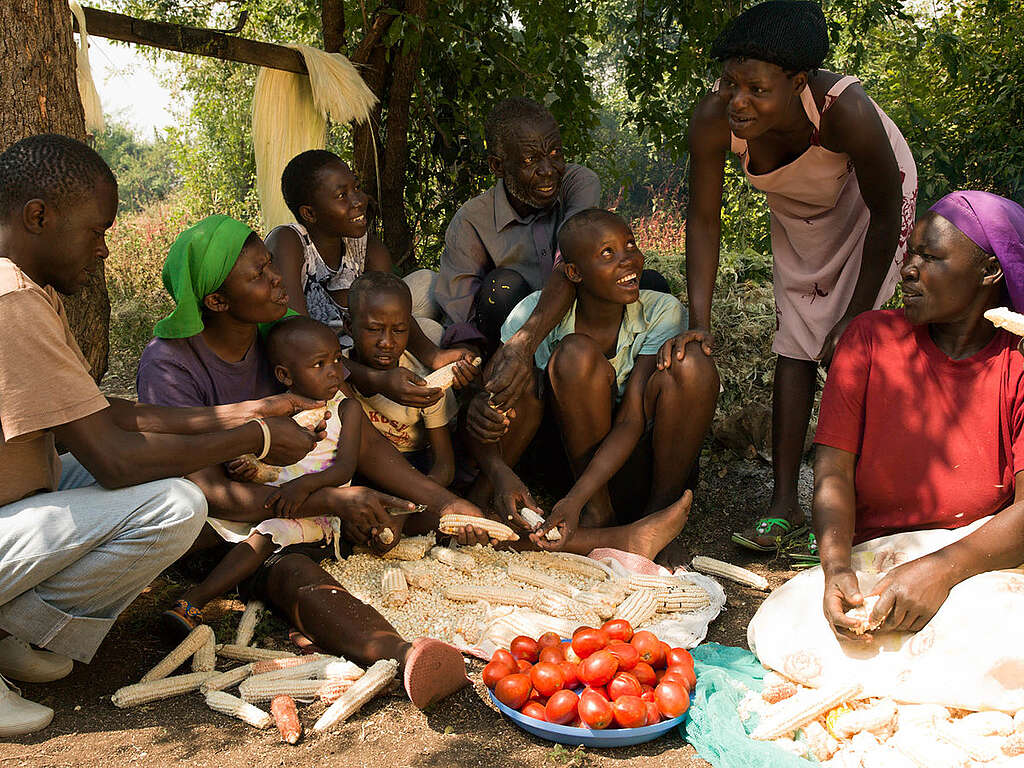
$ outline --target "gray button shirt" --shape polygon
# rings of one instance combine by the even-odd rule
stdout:
[[[445,247],[440,264],[440,273],[435,290],[437,302],[445,313],[447,325],[460,325],[470,322],[473,304],[483,278],[497,267],[512,268],[522,276],[533,290],[541,290],[555,263],[557,230],[564,221],[579,211],[598,206],[600,201],[600,182],[595,172],[580,165],[569,164],[563,177],[558,197],[553,207],[523,218],[516,213],[509,202],[503,181],[462,205],[453,218],[446,232]]]

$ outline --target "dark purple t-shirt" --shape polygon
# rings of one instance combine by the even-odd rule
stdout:
[[[224,361],[208,347],[201,334],[183,339],[153,339],[146,347],[141,357],[137,374],[137,391],[140,402],[164,406],[184,407],[225,405],[247,400],[258,399],[282,392],[284,388],[275,378],[259,341],[253,344],[241,361],[234,363]]]

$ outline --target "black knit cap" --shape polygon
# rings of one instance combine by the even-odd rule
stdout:
[[[830,49],[826,22],[819,4],[803,0],[770,0],[749,8],[737,17],[720,33],[711,50],[711,56],[721,61],[731,58],[750,58],[775,64],[787,71],[801,71],[819,68]]]

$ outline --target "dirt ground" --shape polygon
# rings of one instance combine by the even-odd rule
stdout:
[[[198,693],[121,711],[108,698],[116,688],[135,681],[165,652],[156,634],[156,608],[182,586],[161,578],[124,613],[90,665],[77,664],[69,678],[46,685],[23,685],[25,696],[57,710],[52,726],[39,733],[0,745],[0,768],[29,767],[33,768],[191,765],[195,768],[305,766],[396,768],[442,768],[448,766],[499,766],[510,768],[645,766],[707,766],[676,731],[647,745],[609,750],[586,750],[554,745],[526,734],[493,710],[478,676],[483,664],[469,662],[474,684],[426,713],[417,711],[399,691],[374,700],[349,722],[325,735],[307,736],[296,747],[283,744],[275,731],[260,731],[208,710]],[[660,558],[667,564],[681,564],[700,553],[747,566],[767,577],[773,589],[794,574],[784,558],[757,557],[730,544],[729,533],[766,506],[770,475],[767,465],[758,460],[740,459],[719,450],[705,456],[697,502],[685,531]],[[746,626],[765,594],[725,581],[727,608],[711,625],[707,640],[746,647]],[[223,620],[233,626],[242,605],[236,601],[222,601],[229,615]],[[310,726],[321,708],[302,707],[304,725]],[[807,478],[801,478],[805,504],[809,490]]]

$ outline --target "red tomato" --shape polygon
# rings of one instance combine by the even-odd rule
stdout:
[[[525,660],[531,663],[538,661],[539,647],[537,641],[524,635],[520,635],[513,639],[510,645],[510,650],[513,657],[518,660]]]
[[[670,670],[665,672],[659,680],[658,684],[669,681],[681,684],[689,690],[691,690],[686,676],[677,671],[672,671]]]
[[[650,686],[642,686],[641,699],[645,701],[654,702],[655,701],[654,688]]]
[[[578,670],[577,664],[567,661],[563,661],[558,665],[563,674],[565,688],[574,688],[579,685]]]
[[[645,662],[638,662],[631,671],[633,675],[637,678],[641,685],[654,686],[657,681],[655,672],[651,666]]]
[[[577,664],[581,661],[580,657],[576,654],[572,647],[570,643],[565,643],[567,644],[563,644],[565,657],[566,660],[572,663]]]
[[[692,668],[678,666],[676,667],[669,667],[666,671],[666,676],[683,681],[689,691],[693,690],[696,684],[696,675]]]
[[[647,718],[646,725],[652,725],[660,721],[661,715],[657,705],[654,701],[648,701],[644,701],[647,712]]]
[[[559,646],[549,646],[541,647],[538,659],[542,662],[559,663],[565,661],[564,651],[559,643]]]
[[[500,662],[493,661],[484,666],[482,673],[482,677],[483,681],[487,687],[493,690],[499,680],[513,673],[515,670]]]
[[[529,676],[525,674],[515,673],[502,678],[497,684],[494,690],[495,697],[502,703],[509,707],[517,710],[523,706],[530,697],[532,686]]]
[[[667,655],[667,667],[688,667],[692,670],[694,667],[694,661],[692,656],[686,648],[671,648]]]
[[[517,671],[527,673],[529,672],[533,665],[528,661],[524,659],[520,659],[516,661],[517,665]]]
[[[532,718],[544,721],[547,720],[546,715],[546,707],[535,701],[530,700],[518,711],[522,714]]]
[[[586,686],[586,690],[590,690],[599,695],[607,701],[610,701],[610,697],[609,697],[605,686]]]
[[[585,659],[592,654],[605,648],[608,644],[608,635],[602,630],[589,628],[585,628],[575,632],[571,644],[573,650],[581,659]]]
[[[683,714],[689,707],[689,695],[685,687],[681,684],[670,680],[660,683],[655,690],[655,699],[660,712],[667,718],[672,718]]]
[[[558,665],[550,662],[538,662],[530,671],[530,678],[534,688],[542,695],[546,696],[550,696],[563,687],[564,683],[564,677]]]
[[[617,642],[615,643],[610,643],[607,649],[610,652],[616,657],[619,663],[619,669],[626,671],[632,670],[640,660],[639,653],[635,647],[625,642]]]
[[[611,703],[591,689],[587,689],[581,694],[578,709],[580,718],[587,727],[597,730],[606,728],[612,723],[614,716]]]
[[[540,704],[541,706],[545,706],[547,702],[548,697],[542,695],[535,690],[532,690],[530,695],[528,701],[533,701]]]
[[[539,637],[537,641],[539,647],[542,649],[546,647],[554,647],[562,644],[560,636],[554,632],[546,632]]]
[[[607,633],[610,639],[629,642],[633,635],[633,630],[629,622],[623,619],[613,619],[606,622],[602,625],[601,629]]]
[[[610,651],[600,650],[585,658],[580,664],[578,670],[578,678],[585,684],[591,686],[600,686],[605,685],[612,680],[618,670],[618,661]]]
[[[546,718],[550,723],[566,724],[578,718],[579,697],[573,691],[561,690],[551,696],[546,706]]]
[[[497,649],[491,657],[491,661],[497,661],[504,664],[514,671],[517,667],[516,660],[509,651],[502,649]]]
[[[665,658],[661,643],[651,632],[642,630],[635,633],[630,642],[638,651],[641,660],[649,664],[656,669],[661,668],[665,666]]]
[[[576,718],[572,721],[566,724],[569,727],[580,728],[585,727],[584,723],[580,718],[578,714],[577,714]]]
[[[643,727],[647,722],[647,711],[646,704],[638,696],[626,695],[620,697],[612,702],[613,716],[618,727],[627,728]]]
[[[619,672],[607,686],[608,694],[613,701],[624,695],[629,695],[640,696],[642,692],[642,688],[638,680],[633,675],[628,672]]]

